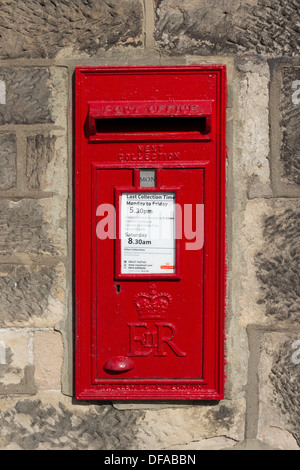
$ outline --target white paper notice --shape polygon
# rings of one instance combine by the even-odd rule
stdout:
[[[175,193],[167,192],[136,192],[134,193],[122,193],[121,197],[120,212],[121,236],[121,274],[168,274],[175,273]]]

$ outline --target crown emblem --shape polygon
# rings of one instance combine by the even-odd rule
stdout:
[[[172,299],[171,295],[167,293],[158,293],[156,289],[156,284],[150,285],[150,289],[149,293],[142,292],[137,294],[133,297],[133,302],[136,308],[138,313],[139,319],[144,320],[158,320],[156,319],[164,320],[167,314],[168,309]]]

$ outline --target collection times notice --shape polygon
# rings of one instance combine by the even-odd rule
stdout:
[[[133,192],[131,193],[122,193],[121,198],[120,216],[121,232],[121,274],[168,274],[175,273],[175,193],[167,192]]]

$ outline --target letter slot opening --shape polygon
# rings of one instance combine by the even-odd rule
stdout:
[[[89,103],[89,109],[85,129],[87,136],[90,140],[129,140],[143,140],[143,138],[149,140],[165,140],[169,139],[176,140],[210,140],[209,135],[212,129],[212,101],[197,101],[185,102],[179,101],[167,103],[163,102],[129,102],[95,102]]]
[[[134,118],[130,119],[126,118],[100,119],[95,120],[96,134],[116,133],[129,134],[134,133],[134,134],[157,133],[166,133],[198,132],[201,134],[208,134],[207,123],[207,118],[205,117],[194,118],[184,117],[179,118],[170,117],[156,118],[140,118],[138,119]]]

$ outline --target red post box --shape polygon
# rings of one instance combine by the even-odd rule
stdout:
[[[153,67],[77,67],[75,75],[75,111],[76,133],[75,160],[75,281],[76,303],[76,399],[124,400],[221,400],[224,392],[224,307],[225,285],[225,172],[226,66],[203,66]]]

